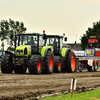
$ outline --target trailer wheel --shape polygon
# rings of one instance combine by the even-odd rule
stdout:
[[[3,56],[2,54],[1,61],[1,69],[2,73],[12,73],[14,67],[12,63],[13,63],[13,58],[11,54],[4,54]]]
[[[14,68],[14,72],[17,73],[24,74],[26,72],[27,68],[28,67],[19,66],[15,66]]]
[[[29,60],[28,63],[28,69],[31,74],[41,74],[42,68],[42,59],[41,55],[32,55]]]
[[[87,68],[89,72],[93,72],[95,67],[95,62],[93,60],[93,65],[92,66],[88,66]]]
[[[94,71],[97,71],[98,67],[98,61],[96,61],[96,64],[94,68]]]
[[[54,58],[53,54],[51,50],[48,50],[45,58],[44,57],[44,62],[45,70],[44,68],[43,73],[52,74],[52,73],[54,69]]]
[[[70,72],[74,72],[75,71],[76,63],[76,57],[74,53],[73,52],[69,52],[67,60],[68,70]]]
[[[55,56],[54,59],[54,72],[59,73],[61,72],[62,66],[62,61],[60,56]]]

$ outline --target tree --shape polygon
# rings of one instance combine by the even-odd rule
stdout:
[[[1,31],[0,29],[0,35],[1,41],[6,40],[4,39],[9,39],[10,37],[11,32],[14,36],[15,32],[18,34],[20,31],[21,29],[23,33],[24,32],[26,31],[26,27],[24,27],[24,23],[22,22],[16,21],[9,19],[8,21],[6,20],[1,20],[0,23],[0,27]],[[14,43],[14,38],[12,40]],[[10,42],[10,44],[11,44],[11,43]]]
[[[80,41],[81,39],[81,45],[82,49],[85,49],[87,45],[87,39],[91,37],[89,36],[94,36],[99,37],[100,35],[100,21],[98,22],[93,22],[93,28],[88,27],[88,28],[85,33],[84,35],[83,33],[83,37],[81,37]]]

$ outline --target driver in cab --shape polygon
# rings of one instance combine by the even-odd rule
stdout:
[[[31,37],[31,44],[34,48],[36,46],[35,43],[34,39],[35,38]]]

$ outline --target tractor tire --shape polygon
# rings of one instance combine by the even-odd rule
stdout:
[[[62,66],[62,72],[68,72],[68,67],[67,60],[69,53],[69,51],[66,56],[63,58],[62,59],[62,63],[63,61]]]
[[[13,58],[11,54],[4,54],[3,56],[2,54],[1,61],[1,69],[2,73],[12,73],[14,66],[12,63],[13,63]]]
[[[94,61],[92,66],[88,66],[88,68],[87,66],[88,72],[93,72],[95,68],[95,63]]]
[[[54,69],[54,57],[52,51],[48,50],[45,58],[44,57],[44,62],[45,70],[44,68],[43,73],[48,74],[52,74]]]
[[[33,55],[29,58],[28,65],[28,69],[30,73],[31,74],[41,74],[42,70],[42,59],[41,55]]]
[[[96,72],[98,68],[98,61],[96,61],[96,64],[94,70]]]
[[[61,72],[62,68],[62,61],[60,56],[55,56],[54,59],[54,72],[59,73]]]
[[[75,72],[76,62],[76,57],[74,53],[73,52],[69,52],[68,55],[67,60],[68,72]]]
[[[14,68],[14,72],[17,73],[22,74],[26,73],[27,67],[19,66],[15,66]]]

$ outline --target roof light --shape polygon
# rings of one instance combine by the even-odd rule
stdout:
[[[45,34],[45,30],[43,30],[43,34]]]
[[[22,32],[22,30],[19,31]]]
[[[65,36],[65,33],[63,33],[63,36]]]

